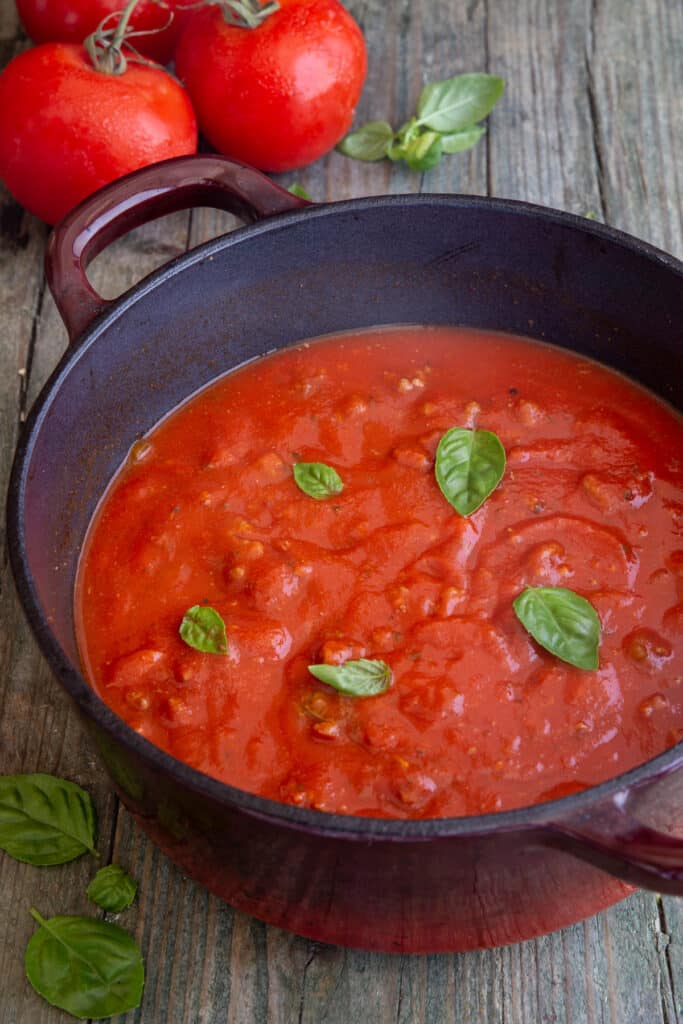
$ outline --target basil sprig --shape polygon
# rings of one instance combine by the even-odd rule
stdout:
[[[308,666],[309,672],[322,682],[333,687],[344,695],[364,698],[378,695],[386,691],[390,686],[392,677],[391,668],[382,660],[359,659],[347,661],[340,665],[316,664]]]
[[[479,122],[489,114],[500,98],[504,89],[504,81],[500,77],[483,73],[461,75],[425,86],[419,97],[416,114],[397,131],[386,121],[369,122],[343,139],[337,148],[345,155],[362,161],[375,161],[385,158],[395,161],[403,160],[415,171],[426,171],[437,165],[444,153],[452,154],[468,149],[477,143],[486,130]]]
[[[331,467],[323,463],[314,463],[298,462],[293,465],[293,476],[298,487],[307,495],[317,500],[324,500],[343,491],[343,482],[338,473]]]
[[[94,844],[96,823],[95,812],[90,797],[82,788],[66,780],[45,774],[36,773],[0,777],[0,847],[17,860],[34,865],[54,865],[66,863],[88,852],[98,857]]]
[[[139,1006],[144,982],[144,966],[140,951],[132,936],[115,924],[97,919],[74,916],[56,916],[46,920],[34,908],[30,912],[40,926],[30,939],[25,952],[25,968],[28,979],[36,991],[51,1004],[79,1018],[102,1018],[125,1012]]]
[[[505,471],[506,457],[502,443],[494,432],[461,428],[453,428],[444,434],[438,445],[435,463],[435,476],[440,489],[448,501],[462,516],[467,517],[478,509],[499,484]]]
[[[134,879],[117,864],[111,864],[100,869],[87,887],[86,893],[89,899],[107,912],[118,913],[130,906],[134,899],[137,891],[137,884]]]
[[[188,646],[205,653],[224,655],[228,654],[228,643],[225,623],[220,615],[214,608],[204,605],[195,605],[186,612],[179,628],[180,636]]]
[[[601,635],[601,627],[598,615],[589,601],[569,589],[560,587],[530,587],[521,592],[513,602],[515,614],[524,627],[541,646],[562,660],[581,669],[594,670],[599,667],[598,651]]]

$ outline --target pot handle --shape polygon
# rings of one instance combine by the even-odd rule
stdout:
[[[623,788],[586,812],[546,823],[543,840],[546,844],[561,849],[589,862],[631,885],[671,895],[683,895],[683,755],[664,772],[636,787]]]
[[[92,288],[85,273],[91,260],[112,242],[134,228],[168,213],[203,205],[228,211],[249,222],[312,205],[278,185],[259,171],[220,155],[202,154],[170,159],[138,170],[102,188],[73,209],[55,228],[49,239],[45,260],[47,281],[67,330],[72,345],[93,319],[113,305]]]

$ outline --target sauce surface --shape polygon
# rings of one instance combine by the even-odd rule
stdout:
[[[84,547],[76,590],[77,634],[86,674],[107,704],[150,741],[210,776],[273,799],[328,811],[380,817],[460,816],[522,806],[578,791],[639,764],[683,738],[683,422],[671,410],[626,379],[581,357],[522,338],[465,329],[405,327],[307,343],[255,362],[222,378],[177,410],[136,446],[104,498]],[[577,670],[539,647],[513,614],[512,601],[527,586],[566,586],[591,601],[603,626],[598,671]],[[506,475],[476,513],[464,519],[446,502],[434,478],[434,457],[441,435],[455,425],[497,432],[507,453]],[[365,699],[344,696],[311,676],[308,664],[382,658],[393,670],[388,692]],[[227,622],[228,655],[204,654],[184,644],[177,631],[186,610],[196,604],[211,604]],[[341,475],[345,490],[322,502],[309,497],[295,485],[291,467],[298,461],[327,463]]]

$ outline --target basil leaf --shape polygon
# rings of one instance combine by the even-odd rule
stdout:
[[[480,73],[462,75],[426,86],[419,97],[417,110],[418,124],[442,133],[452,133],[471,126],[488,115],[498,101],[503,92],[504,82],[501,77]]]
[[[88,851],[98,857],[94,846],[96,822],[94,809],[89,795],[78,785],[50,775],[37,773],[11,776],[0,776],[0,848],[17,860],[39,866],[63,864],[76,858]]]
[[[88,886],[86,892],[89,899],[108,912],[118,913],[128,907],[134,900],[137,890],[137,882],[117,864],[111,864],[99,870]]]
[[[293,465],[293,473],[296,484],[307,495],[317,500],[323,500],[333,495],[339,494],[343,489],[343,482],[338,474],[333,468],[322,463],[310,463],[300,462]]]
[[[594,670],[599,667],[598,649],[601,635],[601,625],[597,613],[589,601],[567,588],[555,587],[534,587],[523,590],[513,602],[515,614],[524,627],[541,646],[562,660],[582,669]]]
[[[200,605],[195,605],[186,612],[179,628],[180,637],[190,646],[202,652],[224,655],[228,654],[228,644],[225,624],[219,613],[210,606]]]
[[[378,695],[386,691],[391,683],[392,676],[390,667],[383,661],[377,660],[360,659],[346,662],[340,665],[317,664],[308,666],[309,672],[322,682],[333,687],[345,695],[359,697],[369,697]]]
[[[394,137],[394,133],[390,123],[383,121],[375,121],[366,124],[356,131],[351,133],[344,138],[337,148],[343,154],[356,159],[366,161],[377,161],[386,156],[389,147]]]
[[[420,129],[416,117],[411,117],[410,120],[404,123],[396,134],[396,140],[400,143],[408,145],[414,140],[419,133]]]
[[[125,1012],[139,1006],[144,982],[144,967],[141,954],[132,936],[116,925],[99,919],[74,916],[56,916],[46,920],[34,909],[30,913],[41,926],[30,939],[25,952],[25,968],[28,979],[36,991],[51,1004],[79,1018],[101,1018]]]
[[[455,132],[442,135],[441,137],[443,152],[447,154],[454,154],[468,149],[474,146],[481,138],[485,133],[485,128],[481,125],[472,125],[474,126]]]
[[[443,153],[457,153],[474,146],[486,129],[476,123],[488,115],[502,94],[505,85],[501,77],[481,73],[473,73],[430,84],[423,89],[418,102],[417,117],[412,117],[395,133],[387,121],[370,122],[345,137],[337,148],[346,155],[360,160],[375,161],[387,157],[393,161],[404,160],[413,170],[426,171],[437,165]]]
[[[472,430],[465,428],[453,428],[443,435],[437,449],[435,467],[436,480],[442,492],[451,505],[463,516],[468,516],[478,509],[498,485],[505,471],[506,455],[502,444],[495,433],[483,430]]]
[[[443,152],[442,139],[439,133],[430,131],[418,135],[411,143],[404,147],[402,155],[409,167],[414,170],[421,171],[426,171],[431,169],[439,163]]]
[[[391,162],[396,162],[404,159],[407,147],[406,143],[399,138],[397,136],[389,145],[386,156]]]
[[[305,188],[297,182],[293,182],[288,188],[287,191],[294,195],[307,201],[312,202],[312,198]]]

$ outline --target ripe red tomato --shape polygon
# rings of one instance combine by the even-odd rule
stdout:
[[[16,56],[0,75],[0,175],[11,193],[26,209],[53,224],[77,203],[103,185],[131,171],[167,158],[195,152],[198,132],[193,110],[185,90],[165,70],[132,63],[122,75],[111,75],[95,69],[83,48],[72,44],[46,43]]]
[[[300,167],[323,155],[335,145],[350,127],[366,73],[366,48],[359,26],[337,0],[279,0],[279,8],[253,30],[227,24],[221,9],[214,6],[195,12],[187,23],[176,52],[176,71],[188,88],[202,132],[217,150],[267,171],[278,172]]]
[[[87,36],[95,30],[103,19],[114,12],[121,12],[126,0],[15,0],[20,19],[29,37],[36,43],[51,42],[65,42],[82,43]],[[174,50],[184,23],[187,19],[187,12],[178,9],[186,4],[186,0],[165,0],[166,8],[150,0],[140,0],[131,17],[130,26],[134,29],[157,29],[154,34],[132,37],[131,42],[145,57],[165,65],[172,59]],[[174,14],[173,20],[166,28],[170,13]]]

